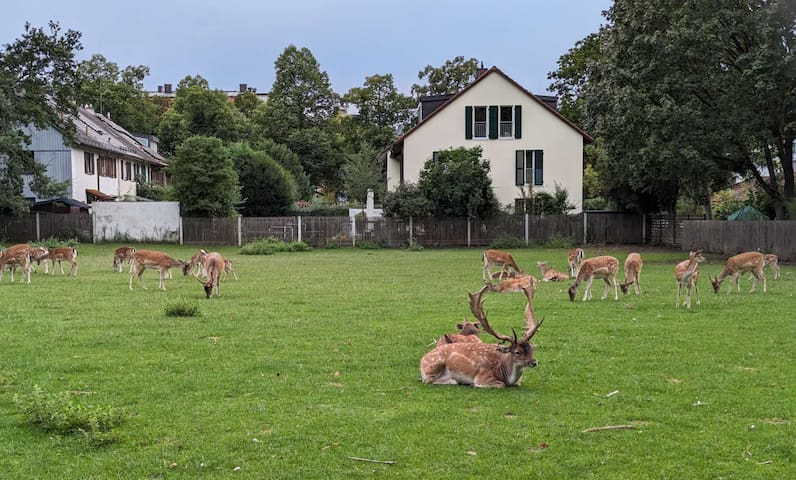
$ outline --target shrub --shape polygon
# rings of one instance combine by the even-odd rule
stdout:
[[[166,316],[171,317],[193,317],[199,315],[199,309],[198,305],[182,300],[177,300],[166,304],[165,308],[164,308]]]
[[[405,245],[406,250],[413,251],[423,251],[424,249],[423,245],[417,239],[413,239],[413,240]]]
[[[383,242],[367,241],[357,242],[356,247],[362,249],[379,249],[384,248],[384,246]]]
[[[49,249],[60,247],[79,247],[79,241],[75,238],[70,238],[63,240],[57,237],[50,237],[40,242],[33,242],[32,245],[35,246],[43,246]]]
[[[240,253],[246,255],[271,255],[280,252],[289,252],[310,251],[312,248],[304,242],[288,242],[272,237],[249,243],[242,247]]]
[[[553,233],[543,245],[547,248],[571,248],[575,246],[576,242],[572,237],[568,236],[558,233]]]
[[[527,247],[524,239],[520,239],[516,237],[508,236],[502,236],[494,239],[489,248],[502,249],[523,248]]]
[[[26,421],[46,432],[63,435],[80,433],[84,435],[92,445],[100,445],[110,443],[116,440],[112,430],[122,424],[126,419],[128,415],[124,409],[116,407],[81,403],[75,400],[73,393],[65,392],[54,394],[46,393],[36,384],[29,395],[14,395],[14,401],[22,411]]]

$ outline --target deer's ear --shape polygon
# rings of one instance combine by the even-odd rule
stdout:
[[[463,327],[464,326],[463,323],[457,323],[456,326],[457,329],[461,330]]]
[[[480,326],[480,322],[474,322],[473,325],[479,328],[480,328],[481,324]]]

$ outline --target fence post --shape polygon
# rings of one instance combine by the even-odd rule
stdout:
[[[239,248],[242,244],[242,220],[241,216],[237,216],[237,245]]]
[[[524,225],[525,241],[526,247],[529,246],[529,214],[526,212],[524,215]]]
[[[583,245],[587,244],[587,236],[588,232],[587,225],[587,213],[584,209],[583,214]]]
[[[470,247],[471,245],[471,220],[469,216],[467,219],[467,247]]]
[[[413,217],[410,216],[409,219],[409,247],[411,248],[413,245]]]
[[[183,217],[180,216],[179,233],[179,243],[180,245],[184,245],[183,231],[184,231],[183,224]]]
[[[40,213],[36,212],[35,216],[36,230],[36,239],[37,241],[41,241],[40,228]]]
[[[302,240],[302,220],[301,216],[297,216],[297,225],[298,237],[298,241],[301,242]]]
[[[647,241],[646,236],[646,214],[642,214],[642,244],[646,245]]]
[[[354,247],[356,247],[356,216],[352,216],[350,217],[351,221],[351,225],[352,245]]]

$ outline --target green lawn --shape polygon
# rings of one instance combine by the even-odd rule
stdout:
[[[707,277],[719,273],[724,259],[710,256],[701,267],[701,306],[675,309],[674,263],[687,258],[682,252],[643,251],[642,294],[601,301],[602,285],[595,282],[594,300],[569,302],[565,284],[539,283],[533,306],[545,323],[534,339],[539,366],[526,371],[521,385],[500,390],[420,384],[418,362],[436,338],[470,315],[465,291],[481,287],[480,249],[410,251],[338,249],[244,257],[231,247],[219,250],[234,259],[240,281],[222,281],[220,298],[206,300],[200,284],[175,270],[167,292],[158,291],[155,271],[144,274],[149,290],[128,290],[129,275],[111,272],[112,245],[81,245],[77,278],[34,274],[31,285],[11,284],[7,273],[0,287],[0,477],[12,479],[205,478],[426,478],[777,479],[796,478],[796,392],[796,268],[783,266],[783,279],[768,281],[768,293],[748,294],[752,282],[745,276],[741,293],[714,295]],[[96,447],[79,434],[63,436],[45,432],[27,422],[13,396],[29,394],[37,386],[49,393],[71,392],[78,403],[123,408],[130,416],[115,432],[116,442]],[[523,294],[487,294],[485,308],[494,327],[504,333],[523,325]],[[535,261],[546,260],[559,270],[566,270],[565,250],[510,250],[521,267],[536,274]],[[199,305],[199,317],[167,317],[164,308],[175,301]],[[152,247],[186,259],[197,249],[164,245]],[[623,261],[629,250],[588,247],[587,256],[609,253]],[[632,424],[634,429],[584,432],[589,427]],[[395,462],[390,464],[355,460],[348,457]]]

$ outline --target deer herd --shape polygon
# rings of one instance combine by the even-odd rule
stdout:
[[[166,291],[165,280],[171,277],[171,268],[181,268],[184,275],[192,274],[204,287],[206,298],[210,299],[215,291],[215,296],[220,296],[220,279],[230,274],[238,281],[238,277],[233,268],[232,260],[226,259],[219,253],[200,250],[187,261],[173,258],[167,254],[159,251],[138,249],[132,246],[123,246],[115,250],[112,259],[112,271],[123,272],[125,262],[129,264],[129,289],[133,291],[133,281],[137,276],[142,289],[148,289],[143,281],[143,275],[146,269],[158,270],[159,276],[159,289]],[[11,280],[13,284],[16,270],[20,268],[22,275],[21,282],[31,283],[31,272],[36,271],[35,266],[44,262],[44,273],[56,274],[56,262],[64,276],[63,262],[69,263],[71,267],[66,276],[77,276],[78,265],[76,260],[78,253],[77,247],[58,247],[50,249],[43,246],[31,246],[27,244],[17,244],[0,251],[0,284],[6,270],[10,270]]]
[[[457,324],[458,332],[441,335],[434,347],[420,359],[420,374],[422,383],[471,385],[477,387],[504,387],[518,384],[524,369],[537,366],[531,339],[537,332],[543,321],[536,322],[532,303],[539,280],[532,275],[524,273],[510,253],[490,248],[482,253],[484,286],[475,293],[468,292],[471,311],[476,321],[467,321]],[[605,300],[613,289],[614,300],[619,300],[618,289],[627,295],[632,285],[635,295],[642,295],[640,278],[643,262],[640,253],[629,253],[624,263],[624,282],[617,281],[620,265],[618,258],[607,255],[586,258],[582,248],[573,248],[568,255],[568,273],[557,272],[545,261],[536,262],[543,282],[562,282],[574,278],[573,283],[567,288],[570,301],[575,301],[580,285],[584,284],[583,301],[590,300],[592,283],[595,278],[603,280],[605,287],[601,298]],[[524,313],[524,328],[520,338],[515,330],[511,336],[499,333],[492,327],[484,309],[484,294],[488,293],[523,292],[527,300]],[[750,293],[755,291],[758,281],[762,281],[762,290],[766,292],[766,278],[762,268],[769,265],[774,272],[774,278],[780,277],[777,255],[754,252],[747,252],[729,258],[720,274],[711,280],[715,294],[719,293],[722,282],[729,276],[730,284],[728,292],[732,292],[732,283],[740,291],[739,281],[742,274],[749,271],[752,275],[753,283]],[[681,294],[685,288],[683,305],[690,309],[692,290],[700,305],[698,289],[699,265],[706,260],[700,250],[689,252],[689,257],[676,265],[674,271],[677,288],[675,307],[679,307]],[[501,343],[484,343],[479,336],[481,328]]]

